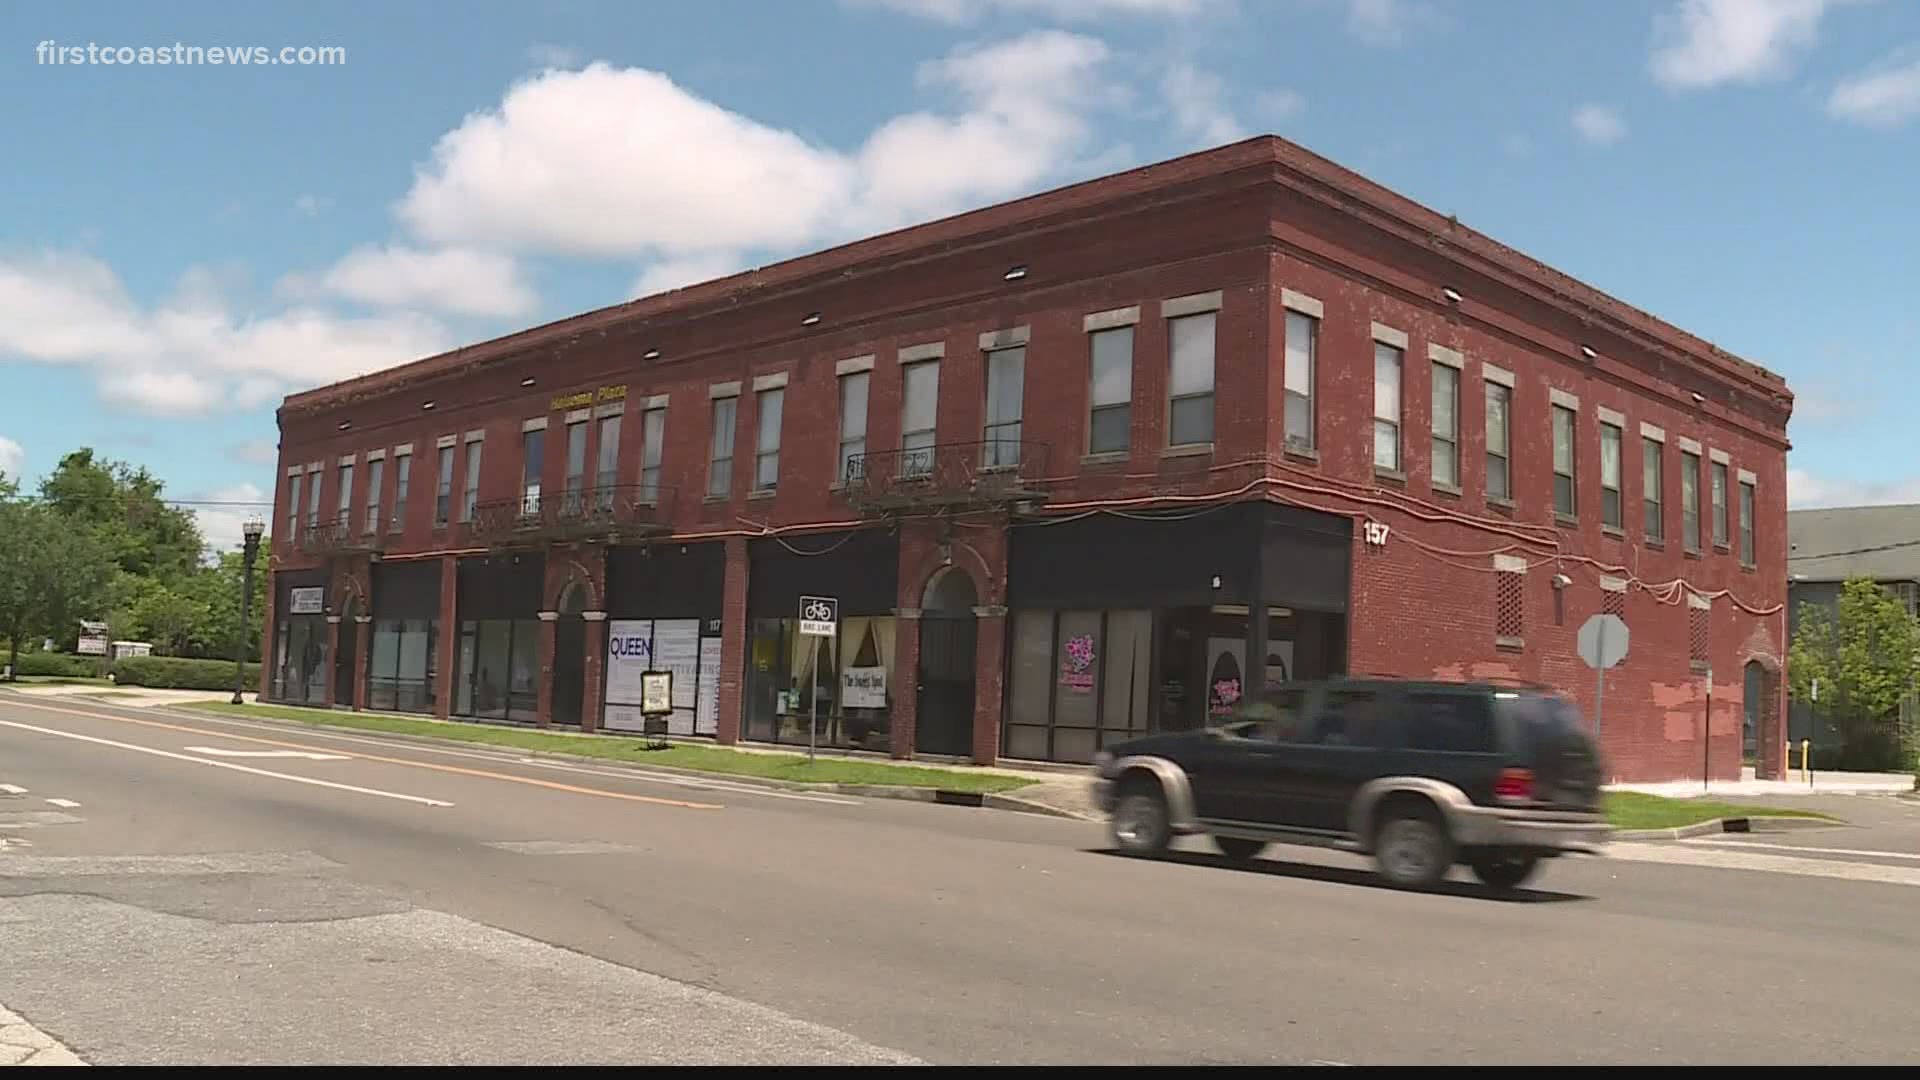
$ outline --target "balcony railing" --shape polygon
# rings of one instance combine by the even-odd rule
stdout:
[[[997,439],[976,442],[935,444],[931,446],[875,452],[849,457],[843,482],[846,496],[854,505],[871,512],[909,513],[1040,501],[1045,497],[1035,482],[1046,473],[1046,444],[1015,440]]]
[[[298,547],[307,554],[322,557],[375,553],[381,550],[384,538],[378,534],[363,531],[356,520],[338,520],[317,524],[307,524],[298,535]]]
[[[613,485],[550,493],[531,492],[513,499],[478,502],[469,533],[475,541],[496,546],[563,541],[611,542],[638,539],[671,531],[665,508],[672,504],[672,490],[658,485]]]

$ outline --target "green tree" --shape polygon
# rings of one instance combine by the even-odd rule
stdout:
[[[1905,768],[1911,750],[1897,720],[1901,704],[1914,692],[1916,674],[1920,674],[1920,624],[1897,598],[1870,578],[1860,577],[1845,581],[1835,611],[1819,604],[1803,603],[1789,657],[1789,684],[1796,700],[1810,703],[1816,717],[1823,718],[1840,736],[1844,767]]]
[[[192,513],[168,504],[163,500],[163,484],[142,467],[97,457],[91,448],[82,448],[63,457],[57,467],[40,482],[40,502],[63,518],[96,537],[117,567],[128,574],[170,582],[199,568],[204,543]]]
[[[80,618],[94,617],[107,598],[112,569],[105,551],[91,532],[74,530],[71,524],[43,506],[12,500],[0,500],[0,631],[8,638],[10,663],[16,667],[20,642],[37,635],[68,636]]]
[[[154,645],[156,652],[162,655],[181,656],[196,654],[191,646],[197,634],[203,633],[208,620],[207,605],[190,593],[192,577],[179,582],[187,588],[160,585],[148,591],[132,610],[133,619],[140,628],[141,636]]]

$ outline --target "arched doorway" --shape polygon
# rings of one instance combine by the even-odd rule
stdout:
[[[1744,667],[1742,751],[1743,761],[1754,765],[1759,778],[1776,778],[1781,764],[1773,759],[1777,751],[1769,752],[1779,745],[1778,682],[1776,673],[1758,659],[1749,661]]]
[[[355,678],[357,667],[357,648],[356,619],[359,609],[357,596],[349,595],[343,607],[337,628],[333,676],[334,692],[332,700],[335,706],[351,707],[355,700]]]
[[[974,611],[976,592],[968,573],[949,566],[929,582],[925,593],[919,625],[918,683],[915,728],[915,751],[921,753],[962,756],[972,752],[976,629]]]
[[[557,725],[579,726],[582,717],[585,667],[585,622],[582,616],[586,602],[586,588],[577,581],[565,590],[558,606],[554,651],[551,667],[552,689],[550,722]]]

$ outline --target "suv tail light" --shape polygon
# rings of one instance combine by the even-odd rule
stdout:
[[[1503,802],[1526,802],[1532,800],[1534,784],[1534,775],[1531,770],[1522,768],[1507,768],[1502,770],[1495,782],[1494,793],[1496,800]]]

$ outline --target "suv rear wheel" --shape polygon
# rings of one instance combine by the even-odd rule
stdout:
[[[1454,861],[1453,843],[1441,818],[1430,804],[1408,800],[1394,802],[1382,807],[1380,823],[1375,834],[1374,855],[1378,872],[1390,883],[1401,888],[1428,888],[1442,881]]]
[[[1491,887],[1504,890],[1516,888],[1530,878],[1538,867],[1539,859],[1534,856],[1516,854],[1497,850],[1472,853],[1467,861],[1475,876],[1481,881]]]
[[[1167,803],[1157,783],[1137,780],[1125,782],[1118,794],[1110,825],[1113,842],[1122,853],[1137,856],[1157,856],[1166,851],[1172,837]]]

